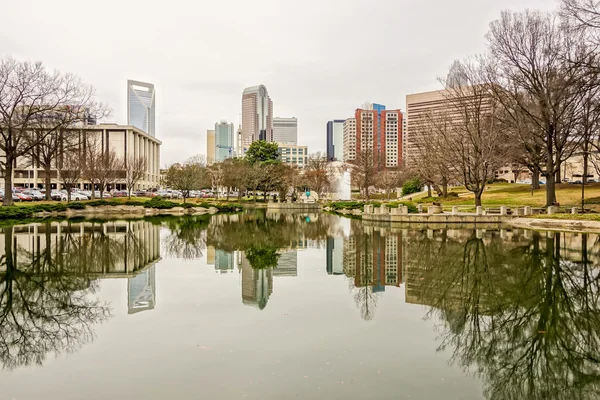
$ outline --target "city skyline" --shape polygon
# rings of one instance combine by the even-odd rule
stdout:
[[[162,164],[170,164],[206,151],[206,132],[216,120],[227,119],[237,127],[240,122],[240,92],[246,87],[263,82],[275,96],[276,115],[293,115],[303,122],[300,142],[315,151],[326,151],[324,127],[327,121],[341,117],[367,99],[377,100],[404,110],[406,94],[440,89],[437,77],[445,77],[454,60],[482,51],[489,23],[500,16],[501,10],[555,9],[559,2],[543,0],[504,0],[496,2],[454,2],[418,3],[407,1],[384,1],[375,7],[370,18],[364,19],[363,3],[358,1],[307,2],[300,5],[261,0],[260,6],[240,1],[230,4],[212,4],[205,10],[215,17],[205,24],[192,24],[196,4],[182,17],[176,8],[133,1],[125,3],[110,0],[85,19],[61,25],[53,23],[60,17],[70,18],[78,8],[74,6],[59,10],[50,3],[33,0],[33,3],[12,2],[5,5],[4,11],[12,17],[0,29],[3,55],[12,55],[19,60],[40,60],[50,69],[73,72],[96,88],[98,98],[109,104],[113,111],[107,122],[126,123],[126,92],[122,89],[128,79],[133,78],[154,84],[160,96],[156,119],[158,138],[164,141]],[[333,52],[353,51],[364,46],[370,49],[369,57],[349,63],[347,59],[331,57]],[[128,24],[130,15],[140,15],[148,25],[160,25],[166,29],[139,36],[137,24]],[[122,28],[111,32],[91,31],[79,36],[89,25],[108,20]],[[232,55],[230,63],[206,63],[206,55],[225,51]],[[212,40],[203,40],[225,23],[233,28]],[[39,41],[40,32],[53,31],[52,40]],[[19,21],[30,20],[32,29],[21,31]],[[256,26],[254,22],[267,16],[273,23]],[[355,28],[360,21],[362,31],[370,31],[373,35],[364,35]],[[456,23],[464,14],[465,7],[469,7],[469,16]],[[305,30],[309,19],[315,29]],[[38,11],[33,15],[30,11],[32,6]],[[398,40],[404,43],[397,49]],[[68,41],[57,39],[68,36]],[[372,37],[380,38],[373,44]]]

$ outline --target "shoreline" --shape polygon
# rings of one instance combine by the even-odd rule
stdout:
[[[519,218],[513,218],[504,222],[514,228],[523,228],[537,230],[557,231],[564,232],[579,232],[600,233],[600,221],[578,220],[557,219]]]

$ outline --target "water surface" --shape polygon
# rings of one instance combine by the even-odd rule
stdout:
[[[600,394],[599,376],[600,336],[599,268],[600,242],[598,235],[495,229],[396,229],[323,214],[275,214],[260,212],[229,216],[166,218],[132,221],[57,222],[0,228],[0,399],[290,399],[596,399]]]

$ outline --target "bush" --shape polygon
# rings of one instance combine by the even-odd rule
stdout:
[[[332,202],[327,205],[329,207],[333,210],[335,211],[342,210],[346,210],[363,209],[365,203],[357,201],[338,201],[336,202]]]
[[[402,187],[402,195],[405,196],[411,194],[420,192],[423,186],[421,182],[420,182],[418,178],[414,178],[405,182]]]
[[[389,208],[397,208],[401,206],[405,206],[408,208],[408,212],[411,213],[417,213],[418,211],[417,207],[411,202],[405,201],[395,201],[387,204]]]
[[[70,203],[66,205],[66,208],[71,209],[85,209],[86,207],[86,205],[82,203],[78,202],[73,202],[75,203]]]
[[[459,197],[459,194],[456,192],[448,192],[446,197]]]

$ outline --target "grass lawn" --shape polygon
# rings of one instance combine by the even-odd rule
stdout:
[[[502,205],[511,206],[522,206],[543,207],[545,204],[545,196],[546,194],[544,185],[539,189],[532,192],[530,186],[525,184],[506,184],[492,184],[487,187],[483,194],[482,199],[483,206],[498,206]],[[581,185],[558,184],[556,190],[557,200],[561,206],[580,206],[581,200]],[[474,206],[474,196],[463,188],[453,188],[451,192],[457,192],[460,196],[440,200],[443,205]],[[585,195],[586,199],[600,197],[600,183],[592,183],[585,186]],[[417,200],[425,196],[416,196],[412,200]],[[595,208],[590,205],[589,208]]]

